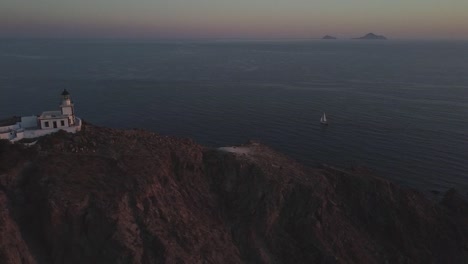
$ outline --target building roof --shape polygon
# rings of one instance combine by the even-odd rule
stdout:
[[[68,95],[70,95],[70,93],[65,89],[64,89],[61,95],[63,96]]]
[[[68,117],[65,115],[63,115],[61,111],[46,111],[42,113],[39,118],[42,119],[51,118],[55,118]]]

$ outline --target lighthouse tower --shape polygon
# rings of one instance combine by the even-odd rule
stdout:
[[[68,116],[69,123],[69,127],[70,126],[76,125],[75,124],[74,106],[71,100],[70,93],[65,89],[64,89],[61,95],[62,97],[62,101],[60,106],[62,115],[67,116]]]

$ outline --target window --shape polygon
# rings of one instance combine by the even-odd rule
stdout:
[[[61,120],[61,126],[65,126],[65,121],[63,120]]]
[[[49,127],[49,122],[47,121],[44,123],[45,127]]]

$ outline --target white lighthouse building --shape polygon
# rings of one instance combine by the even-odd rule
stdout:
[[[0,121],[0,139],[7,139],[11,141],[16,141],[25,138],[34,138],[59,131],[60,130],[64,130],[68,132],[75,133],[81,130],[81,119],[75,116],[74,106],[69,93],[65,88],[61,95],[61,99],[60,110],[56,111],[46,111],[38,116],[14,117],[6,120]]]

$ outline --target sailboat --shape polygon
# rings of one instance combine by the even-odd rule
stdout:
[[[320,123],[324,125],[328,125],[328,123],[325,113],[323,113],[322,117],[320,119]]]

